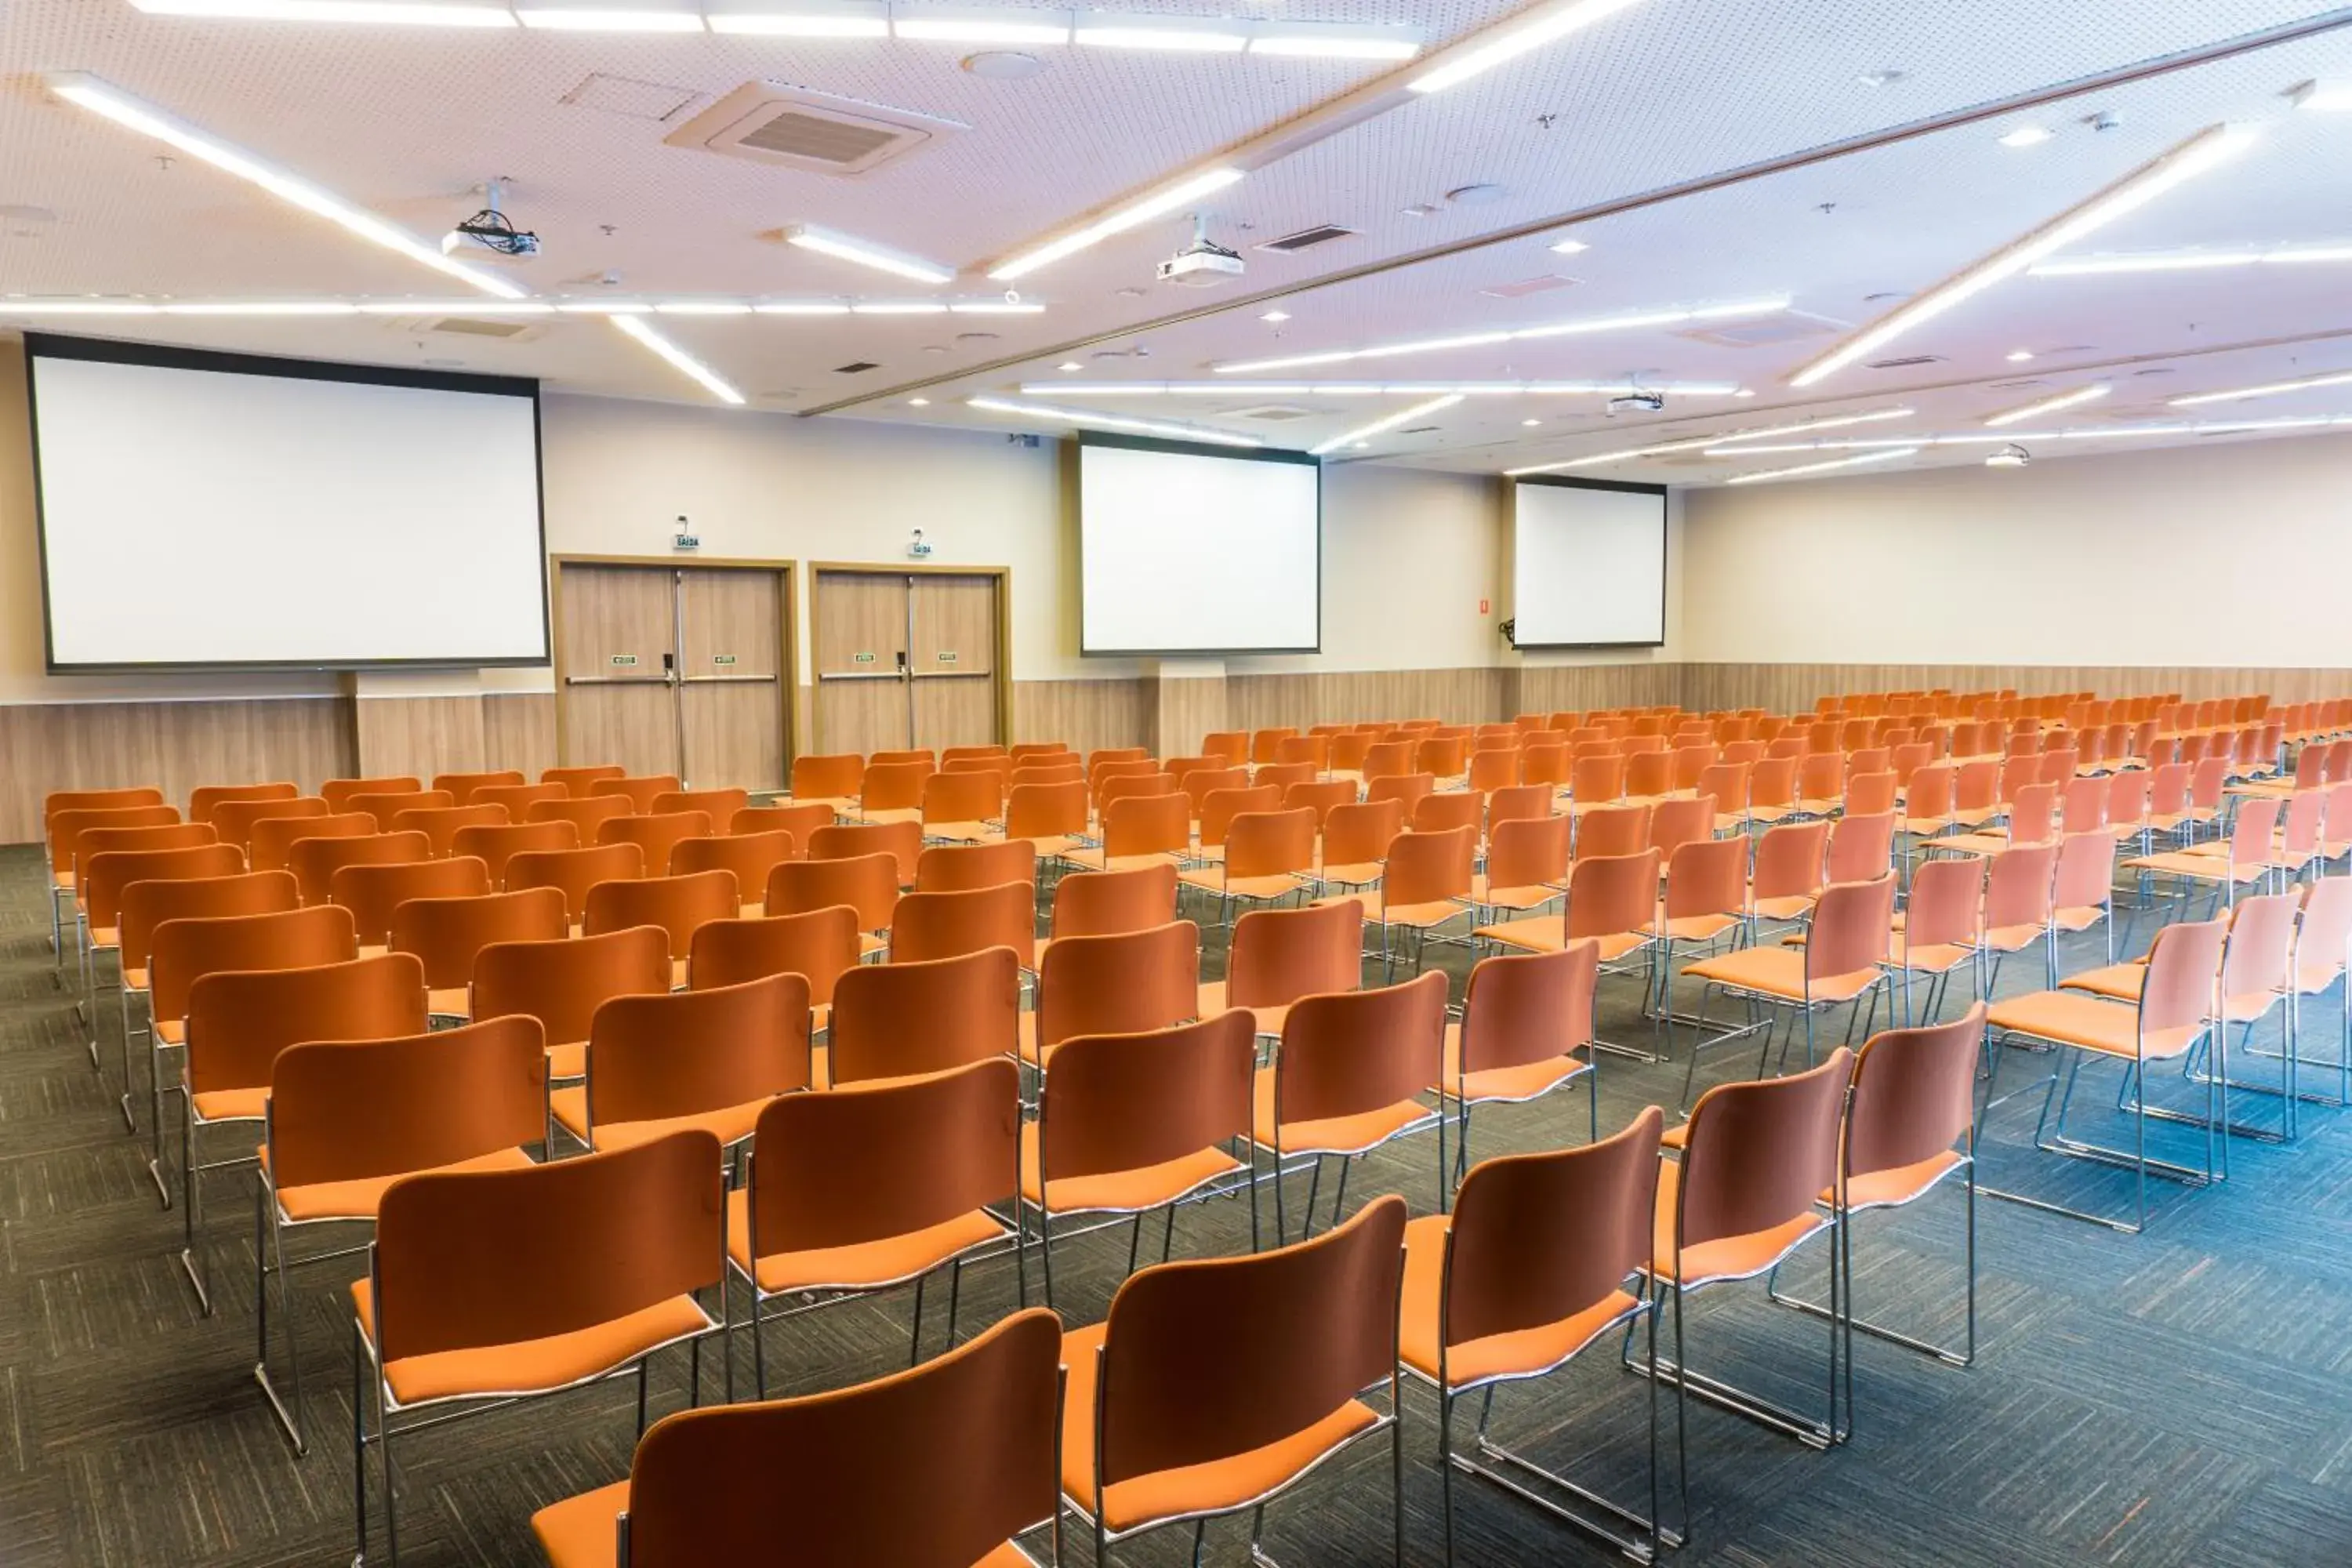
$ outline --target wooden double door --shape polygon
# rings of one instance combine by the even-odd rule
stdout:
[[[688,786],[782,790],[789,781],[793,567],[789,563],[655,563],[558,558],[556,583],[560,756],[567,765],[615,763],[635,774],[677,774]]]
[[[814,750],[835,752],[999,743],[1009,731],[1009,692],[1005,650],[1007,583],[1003,572],[820,566],[813,574],[811,625],[815,669]]]

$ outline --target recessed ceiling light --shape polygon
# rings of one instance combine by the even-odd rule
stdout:
[[[2046,127],[2036,125],[2023,125],[2016,128],[1996,138],[2000,145],[2014,149],[2032,147],[2053,139],[2055,133]]]
[[[922,41],[996,44],[1066,44],[1070,40],[1071,27],[1068,12],[1038,11],[1032,13],[1011,11],[986,13],[927,5],[918,10],[904,6],[891,22],[896,37]]]
[[[1389,26],[1281,22],[1258,24],[1249,42],[1252,54],[1316,58],[1396,60],[1409,59],[1420,52],[1421,39],[1410,30]]]
[[[1548,248],[1553,253],[1566,256],[1584,253],[1591,248],[1588,243],[1573,238],[1563,238],[1550,245]]]
[[[928,398],[918,395],[907,399],[908,405],[918,407],[928,406],[930,402]]]
[[[1031,79],[1042,73],[1047,67],[1040,57],[1017,51],[1003,50],[986,50],[967,56],[960,63],[961,68],[968,73],[985,79],[999,80],[1020,80]]]
[[[1066,361],[1056,366],[1057,370],[1066,373],[1082,371],[1084,367],[1080,363],[1073,361]]]
[[[1351,449],[1360,450],[1369,449],[1369,442],[1360,440],[1350,443]]]
[[[1228,27],[1182,25],[1171,21],[1150,26],[1080,23],[1073,37],[1078,45],[1176,52],[1210,53],[1238,53],[1251,42],[1247,35]]]
[[[705,21],[698,11],[662,5],[656,0],[623,0],[618,4],[605,4],[596,0],[571,0],[570,4],[556,6],[517,5],[514,13],[525,27],[545,30],[623,33],[701,33]]]
[[[703,0],[709,28],[715,34],[820,38],[887,38],[888,26],[887,6],[873,0],[809,0],[804,5],[792,0]]]
[[[1278,323],[1291,319],[1289,313],[1276,308],[1264,313],[1258,318],[1263,321],[1270,323]]]
[[[1521,425],[1526,427],[1534,427],[1542,425],[1541,419],[1534,417],[1529,417],[1522,420]]]
[[[2030,362],[2035,358],[2034,353],[2029,350],[2020,349],[2010,353],[2005,357],[2008,363],[2019,363]]]

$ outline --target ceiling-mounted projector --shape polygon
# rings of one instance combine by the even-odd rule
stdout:
[[[444,255],[462,255],[471,259],[502,263],[517,263],[532,259],[540,254],[540,241],[535,233],[516,228],[500,209],[501,182],[493,179],[483,186],[488,205],[456,226],[440,240]]]
[[[1195,216],[1195,233],[1192,241],[1157,267],[1157,278],[1161,282],[1192,287],[1209,287],[1244,274],[1245,261],[1235,252],[1207,239],[1203,222]]]
[[[1663,411],[1665,400],[1662,394],[1645,391],[1636,391],[1630,394],[1611,398],[1606,405],[1606,412],[1612,416],[1622,413]]]

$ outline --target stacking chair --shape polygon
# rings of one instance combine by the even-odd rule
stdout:
[[[1457,1115],[1456,1164],[1450,1180],[1458,1182],[1467,1166],[1471,1109],[1481,1104],[1531,1102],[1583,1079],[1588,1089],[1589,1137],[1597,1137],[1597,994],[1600,944],[1586,938],[1556,952],[1496,955],[1481,960],[1470,972],[1459,1021],[1447,1026],[1439,1100],[1453,1102]]]
[[[1415,832],[1439,832],[1459,827],[1469,827],[1475,836],[1485,827],[1485,801],[1482,794],[1463,790],[1428,794],[1413,803],[1407,826]]]
[[[1175,921],[1145,931],[1060,939],[1046,948],[1041,960],[1035,1009],[1021,1015],[1021,1058],[1040,1070],[1050,1067],[1062,1042],[1079,1036],[1139,1035],[1167,1029],[1210,1012],[1200,1000],[1198,929],[1191,921]]]
[[[1434,1127],[1440,1206],[1453,1184],[1443,1110],[1433,1110],[1419,1098],[1442,1087],[1447,980],[1442,973],[1431,972],[1395,985],[1301,996],[1286,1010],[1275,1061],[1256,1076],[1254,1143],[1272,1159],[1277,1244],[1287,1240],[1282,1180],[1285,1160],[1310,1156],[1315,1179],[1310,1185],[1302,1234],[1312,1235],[1317,1192],[1326,1158],[1340,1159],[1340,1177],[1334,1201],[1334,1224],[1344,1208],[1346,1179],[1350,1162],[1398,1138]]]
[[[1658,1483],[1654,1304],[1625,1286],[1651,1265],[1662,1112],[1654,1105],[1611,1139],[1580,1149],[1497,1157],[1476,1165],[1459,1188],[1453,1213],[1423,1216],[1407,1224],[1398,1354],[1406,1373],[1435,1390],[1439,1412],[1438,1458],[1448,1565],[1454,1562],[1454,1470],[1479,1476],[1550,1516],[1647,1563],[1680,1538],[1662,1527]],[[1645,1322],[1650,1331],[1649,1508],[1643,1515],[1489,1441],[1482,1414],[1471,1458],[1455,1453],[1452,1410],[1456,1398],[1555,1373],[1620,1325],[1630,1332]]]
[[[454,854],[456,833],[467,826],[509,825],[515,815],[505,804],[478,801],[472,804],[401,811],[394,816],[390,831],[396,833],[413,831],[425,835],[428,857],[438,859]]]
[[[590,889],[604,881],[641,878],[646,874],[645,856],[636,844],[619,843],[570,849],[519,851],[509,857],[500,885],[509,892],[538,887],[554,887],[563,893],[568,916],[576,926],[584,916]]]
[[[1368,889],[1380,883],[1388,846],[1403,829],[1405,808],[1401,801],[1382,800],[1335,806],[1324,819],[1318,851],[1317,884],[1323,894]]]
[[[479,789],[497,786],[528,786],[524,773],[518,770],[490,771],[436,774],[430,781],[430,789],[451,794],[454,805],[461,806],[470,804]]]
[[[860,776],[854,810],[855,816],[865,822],[919,822],[923,787],[938,770],[929,760],[891,762],[877,760],[868,762]]]
[[[2054,863],[2051,918],[2053,933],[2083,934],[2103,924],[2106,927],[2107,957],[2114,963],[2116,941],[2113,907],[2116,839],[2103,828],[2066,835],[2060,842]]]
[[[1826,882],[1826,854],[1832,826],[1826,822],[1785,823],[1769,828],[1756,839],[1748,903],[1752,929],[1769,922],[1783,925],[1801,921],[1811,911]]]
[[[655,795],[647,807],[647,815],[659,816],[699,810],[708,816],[715,831],[723,830],[737,812],[749,805],[749,792],[738,786],[668,792]]]
[[[192,822],[211,823],[215,806],[231,801],[252,801],[297,798],[302,793],[299,785],[290,782],[267,782],[237,785],[199,785],[191,792],[187,816]],[[124,800],[123,805],[162,804],[160,791],[134,790],[121,793],[139,798]]]
[[[386,942],[387,951],[414,952],[425,968],[429,1012],[436,1017],[463,1020],[470,1016],[469,992],[477,954],[494,942],[561,941],[569,935],[569,921],[560,889],[541,888],[508,893],[446,894],[403,899],[392,905]]]
[[[834,807],[822,802],[744,806],[728,818],[724,830],[729,835],[752,835],[781,830],[792,835],[794,858],[805,855],[808,839],[816,828],[835,825],[838,819]]]
[[[846,824],[817,828],[811,833],[805,846],[807,859],[817,861],[851,858],[886,853],[892,860],[896,885],[902,889],[913,887],[917,865],[925,844],[920,823],[910,819]]]
[[[742,1280],[750,1293],[756,1392],[765,1398],[765,1358],[761,1330],[770,1303],[784,1298],[840,1299],[915,1285],[908,1365],[921,1360],[923,1287],[942,1268],[950,1272],[948,1341],[954,1344],[962,1268],[974,1255],[1013,1245],[1021,1295],[1026,1304],[1025,1245],[994,1212],[1020,1192],[1022,1120],[1018,1068],[1009,1060],[984,1060],[919,1077],[776,1097],[761,1109],[740,1186],[728,1194],[726,1241],[730,1279]]]
[[[2184,910],[2195,890],[2210,889],[2214,913],[2234,903],[2242,888],[2260,886],[2273,876],[2273,837],[2284,805],[2276,796],[2242,799],[2227,838],[2215,853],[2197,853],[2195,847],[2134,858],[2124,862],[2124,868],[2171,881],[2177,889],[2177,908]]]
[[[1213,868],[1181,872],[1179,881],[1219,899],[1219,924],[1230,924],[1235,902],[1276,903],[1294,894],[1302,894],[1315,870],[1316,825],[1312,808],[1245,812],[1230,818],[1220,860]]]
[[[1078,872],[1064,876],[1055,883],[1048,931],[1053,940],[1076,935],[1098,935],[1152,929],[1176,918],[1178,872],[1173,861],[1163,860],[1129,869],[1103,872]]]
[[[1507,916],[1526,916],[1563,897],[1570,869],[1570,818],[1547,815],[1502,820],[1492,826],[1484,870],[1474,878],[1471,901],[1479,918],[1492,924]]]
[[[293,847],[304,839],[373,836],[383,831],[377,818],[371,813],[354,811],[315,816],[290,816],[262,818],[252,823],[247,846],[248,868],[257,870],[290,868]]]
[[[797,805],[822,805],[834,812],[850,811],[860,790],[866,760],[856,752],[822,755],[803,755],[793,758],[790,778],[790,799]]]
[[[1102,809],[1100,848],[1068,850],[1062,858],[1086,870],[1125,870],[1163,859],[1181,858],[1192,847],[1192,822],[1189,799],[1180,793],[1114,797]]]
[[[424,863],[430,859],[430,845],[423,832],[379,833],[350,837],[304,838],[294,843],[288,868],[295,875],[303,903],[330,902],[333,878],[346,867]]]
[[[249,850],[256,823],[277,817],[324,817],[334,811],[322,796],[272,797],[223,801],[213,808],[210,820],[221,840]],[[177,821],[177,814],[167,807],[140,808],[169,816],[151,816],[144,821],[128,816],[108,826],[142,826],[155,821]],[[52,823],[51,838],[53,852],[58,848],[63,817]],[[68,847],[66,865],[70,866],[70,850]]]
[[[723,869],[733,874],[739,892],[751,900],[741,908],[744,914],[756,915],[761,911],[756,900],[763,896],[768,878],[774,866],[794,858],[796,845],[790,832],[780,829],[693,837],[680,840],[671,848],[667,867],[667,875],[677,876]]]
[[[1893,868],[1893,850],[1895,819],[1891,810],[1869,816],[1850,810],[1832,824],[1824,856],[1824,877],[1827,883],[1869,880]]]
[[[1053,783],[1014,783],[1006,794],[1003,835],[1007,840],[1026,840],[1039,858],[1060,858],[1077,846],[1089,828],[1089,800],[1084,780],[1075,778]]]
[[[1393,1446],[1397,1564],[1405,1561],[1397,1336],[1405,1205],[1389,1195],[1319,1238],[1252,1257],[1163,1264],[1134,1275],[1120,1287],[1105,1321],[1064,1335],[1063,1494],[1094,1537],[1093,1563],[1108,1565],[1112,1544],[1164,1524],[1195,1522],[1252,1509],[1252,1562],[1262,1563],[1263,1508],[1355,1441],[1387,1431]],[[1377,1410],[1361,1396],[1385,1383],[1387,1410]]]
[[[411,789],[352,794],[335,806],[339,814],[365,813],[375,819],[377,831],[390,831],[394,818],[403,811],[448,808],[458,804],[448,791]]]
[[[1390,841],[1383,862],[1377,917],[1385,975],[1394,977],[1401,935],[1412,937],[1413,973],[1421,973],[1430,935],[1458,919],[1470,925],[1477,830],[1466,826],[1433,832],[1403,831]],[[1339,895],[1343,901],[1358,902],[1352,896]]]
[[[2320,877],[2302,889],[2303,911],[2296,933],[2291,1001],[2294,1010],[2289,1030],[2300,1060],[2304,1008],[2333,988],[2338,988],[2339,1019],[2336,1068],[2337,1080],[2335,1104],[2352,1105],[2352,982],[2347,982],[2347,971],[2352,971],[2352,876]]]
[[[1215,788],[1195,796],[1195,841],[1188,854],[1196,861],[1213,862],[1223,858],[1223,847],[1233,820],[1243,815],[1281,811],[1284,788],[1269,784],[1251,787],[1238,786]]]
[[[619,796],[628,801],[633,814],[650,814],[654,808],[654,802],[662,795],[680,791],[680,782],[675,774],[601,776],[590,783],[588,792],[591,798],[602,795]]]
[[[503,886],[509,862],[517,854],[528,851],[572,850],[581,847],[580,828],[569,820],[541,820],[525,823],[503,825],[476,825],[459,829],[452,837],[452,855],[480,859],[494,888]]]
[[[688,1127],[709,1131],[727,1152],[751,1136],[760,1112],[771,1098],[814,1088],[808,981],[797,974],[777,973],[733,984],[660,995],[621,996],[604,1003],[592,1017],[583,1084],[551,1091],[548,1110],[554,1122],[584,1148],[600,1151],[626,1147]]]
[[[1656,940],[1660,857],[1655,849],[1646,847],[1633,855],[1580,857],[1570,868],[1565,903],[1560,916],[1538,915],[1475,929],[1474,938],[1527,952],[1549,953],[1564,951],[1573,942],[1589,939],[1597,942],[1601,962],[1612,964],[1645,951]]]
[[[883,952],[899,895],[899,872],[895,858],[884,852],[841,859],[783,860],[771,868],[761,904],[765,916],[797,914],[844,904],[856,910],[862,952],[872,953]]]
[[[541,783],[562,785],[572,798],[585,798],[594,784],[606,779],[616,779],[625,776],[625,770],[615,764],[551,767],[541,771]]]
[[[688,965],[688,988],[696,990],[731,985],[773,974],[796,974],[808,984],[809,1030],[813,1033],[827,1028],[836,979],[861,963],[856,911],[845,905],[803,913],[714,921],[702,924],[694,933]]]
[[[1366,786],[1366,800],[1370,801],[1394,800],[1403,808],[1408,824],[1420,802],[1434,791],[1435,782],[1434,775],[1423,773],[1386,775],[1369,781]]]
[[[78,937],[88,995],[95,996],[95,955],[120,948],[122,900],[127,889],[140,881],[219,877],[245,869],[236,847],[193,837],[212,831],[206,825],[193,824],[147,828],[109,829],[85,833],[77,858]],[[92,1058],[96,1062],[93,1019]]]
[[[667,937],[658,927],[635,927],[604,934],[571,939],[495,942],[479,949],[473,961],[469,1016],[474,1022],[521,1013],[540,1019],[545,1033],[550,1077],[557,1080],[577,1079],[584,1075],[587,1045],[597,1008],[614,997],[667,994],[671,988]]]
[[[1233,1156],[1251,1135],[1255,1047],[1248,1016],[1236,1009],[1205,1020],[1136,1032],[1080,1034],[1059,1042],[1038,1095],[1038,1119],[1024,1128],[1022,1200],[1034,1215],[1047,1306],[1055,1305],[1050,1221],[1083,1214],[1133,1216],[1129,1272],[1132,1272],[1145,1215],[1157,1207],[1167,1214],[1161,1261],[1168,1260],[1177,1205],[1214,1184],[1241,1178],[1250,1195],[1253,1252],[1259,1242],[1256,1173]]]
[[[612,879],[595,883],[587,889],[582,922],[583,934],[591,937],[636,927],[656,927],[666,934],[671,963],[671,988],[682,989],[686,984],[693,933],[708,921],[736,918],[740,905],[733,872],[720,868],[673,876]]]
[[[373,795],[410,794],[422,791],[422,781],[412,775],[387,775],[376,777],[330,779],[321,784],[320,794],[330,811],[341,813],[357,808],[351,804],[357,796]]]
[[[523,818],[526,824],[565,822],[572,826],[582,845],[593,845],[604,823],[632,815],[631,804],[625,795],[599,795],[556,801],[538,801],[526,807]]]
[[[1290,1005],[1307,995],[1356,990],[1360,984],[1363,913],[1361,903],[1346,899],[1295,910],[1251,910],[1235,921],[1228,951],[1225,981],[1200,984],[1197,994],[1200,1016],[1206,1016],[1231,1007],[1251,1011],[1258,1036],[1280,1037]]]
[[[1037,848],[1026,839],[1001,839],[991,842],[943,844],[925,848],[917,859],[915,890],[920,892],[967,890],[1016,881],[1029,884],[1034,891],[1036,881]]]
[[[291,1294],[290,1268],[350,1255],[337,1250],[289,1258],[287,1237],[312,1226],[373,1223],[384,1193],[401,1176],[436,1171],[514,1170],[530,1163],[525,1146],[544,1144],[548,1135],[547,1084],[541,1035],[535,1019],[510,1017],[486,1024],[371,1041],[296,1044],[280,1050],[272,1063],[257,1180],[268,1245],[256,1247],[257,1380],[299,1454],[308,1450],[302,1426],[301,1363]],[[283,1398],[270,1375],[271,1275],[275,1275],[289,1385]]]
[[[1672,1022],[1672,986],[1678,945],[1685,956],[1727,942],[1737,945],[1747,929],[1751,842],[1744,834],[1723,838],[1705,838],[1680,845],[1666,862],[1662,905],[1655,926],[1658,982],[1655,1002],[1663,1023]]]
[[[1011,948],[1024,970],[1035,969],[1035,893],[1032,883],[1022,881],[954,891],[914,892],[902,895],[894,908],[887,962],[903,963],[950,958],[999,947]]]
[[[625,1149],[519,1169],[412,1174],[395,1182],[381,1199],[367,1278],[354,1283],[353,1472],[358,1561],[367,1552],[366,1448],[380,1450],[388,1556],[397,1561],[396,1491],[391,1442],[452,1415],[590,1385],[635,1371],[639,1435],[646,1426],[648,1358],[660,1350],[688,1343],[698,1386],[700,1341],[727,1328],[698,1301],[698,1292],[723,1284],[728,1233],[717,1142],[707,1131],[683,1131]],[[399,1416],[430,1412],[403,1426]]]
[[[1020,1311],[929,1363],[847,1389],[774,1402],[677,1413],[656,1423],[637,1446],[627,1479],[541,1509],[530,1523],[551,1568],[656,1568],[662,1564],[759,1562],[786,1542],[797,1568],[859,1568],[871,1563],[1007,1565],[1029,1562],[1012,1539],[1051,1521],[1058,1542],[1059,1321],[1043,1308]]]
[[[1650,847],[1653,807],[1649,803],[1597,806],[1577,820],[1573,835],[1573,852],[1576,858],[1617,857],[1636,854]]]
[[[887,964],[861,964],[837,976],[827,1047],[819,1059],[828,1086],[932,1076],[994,1057],[1014,1059],[1018,1049],[1019,965],[1011,949],[993,948],[955,958]]]
[[[2056,988],[1996,1002],[1986,1016],[1991,1064],[1980,1121],[1995,1103],[2004,1045],[2017,1039],[2056,1047],[2034,1143],[2039,1150],[2127,1168],[2135,1173],[2134,1208],[2129,1222],[2040,1198],[1986,1187],[1990,1195],[2136,1235],[2147,1226],[2147,1179],[2151,1173],[2195,1186],[2213,1185],[2227,1173],[2215,1153],[2227,1108],[2221,1072],[2206,1079],[2205,1162],[2202,1169],[2153,1158],[2147,1152],[2147,1067],[2186,1059],[2217,1027],[2219,979],[2228,924],[2218,921],[2172,923],[2158,931],[2137,1003],[2107,999],[2078,989]],[[2126,1109],[2135,1123],[2135,1143],[2126,1151],[2069,1137],[2064,1119],[2082,1065],[2093,1057],[2119,1061],[2125,1070]]]
[[[2058,836],[2057,812],[2058,785],[2036,782],[2019,785],[2008,802],[2005,830],[1991,830],[1980,825],[1968,832],[1937,837],[1927,847],[1935,852],[1993,855],[2012,847],[2056,842]]]
[[[482,897],[492,891],[484,863],[472,856],[437,859],[347,864],[335,870],[329,879],[328,901],[350,910],[363,956],[370,949],[386,949],[396,909],[410,900]]]
[[[606,821],[599,826],[593,838],[596,846],[634,845],[641,851],[642,876],[663,876],[668,869],[673,848],[685,839],[709,837],[713,830],[710,815],[696,810],[660,815],[636,814]]]
[[[1715,955],[1685,967],[1683,974],[1703,982],[1699,1016],[1685,1076],[1683,1103],[1688,1103],[1701,1051],[1761,1029],[1764,1038],[1756,1072],[1761,1078],[1770,1057],[1770,1036],[1776,1010],[1791,1015],[1781,1051],[1784,1061],[1799,1019],[1802,1020],[1809,1068],[1817,1059],[1816,1015],[1841,1006],[1849,1008],[1848,1036],[1863,1022],[1863,1003],[1868,999],[1873,1010],[1888,980],[1884,967],[1890,956],[1895,884],[1891,870],[1871,881],[1833,884],[1824,889],[1808,923],[1802,946],[1758,945]],[[1707,999],[1717,992],[1749,1007],[1750,1022],[1709,1040],[1705,1025]]]
[[[974,842],[989,835],[988,823],[999,817],[1003,803],[1003,778],[992,771],[939,773],[926,779],[921,785],[919,813],[922,837],[928,839],[952,842]]]
[[[499,784],[481,786],[475,791],[468,801],[467,810],[495,805],[506,812],[504,820],[520,823],[526,820],[530,806],[544,801],[555,801],[572,798],[569,790],[562,783],[547,782],[539,784]]]
[[[202,1174],[254,1163],[253,1140],[266,1120],[273,1067],[278,1054],[289,1046],[316,1041],[368,1040],[423,1034],[426,1026],[425,993],[421,964],[410,954],[388,954],[336,963],[254,971],[213,971],[189,986],[181,1087],[181,1193],[184,1242],[179,1259],[206,1317],[212,1313],[208,1269],[197,1253]],[[236,1126],[246,1135],[238,1157],[199,1163],[198,1134],[223,1125]]]
[[[1988,864],[1999,864],[2001,858],[1961,857],[1922,862],[1914,873],[1906,907],[1896,919],[1901,940],[1889,965],[1899,979],[1904,1024],[1907,1028],[1919,1017],[1932,1023],[1942,1006],[1953,973],[1968,968],[1975,998],[1981,1002],[1989,988],[1983,966],[1986,953],[1984,918]],[[1925,975],[1928,984],[1925,1005],[1914,1013],[1913,980]],[[2011,855],[2047,855],[2046,846],[2004,853]]]
[[[151,994],[153,936],[165,921],[215,919],[290,911],[299,907],[299,896],[290,872],[240,873],[233,869],[211,876],[142,879],[131,882],[122,890],[118,928],[120,1053],[123,1078],[120,1104],[128,1133],[137,1131],[131,1086],[131,996]],[[151,1051],[151,1090],[155,1082]]]

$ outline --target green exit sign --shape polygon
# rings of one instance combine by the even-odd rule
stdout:
[[[958,661],[958,654],[953,651],[940,651],[935,654],[936,661],[942,664],[952,664]]]
[[[853,655],[853,661],[861,664],[868,664],[876,662],[877,656],[871,652],[857,652]]]
[[[737,664],[737,657],[730,654],[721,654],[712,656],[712,662],[714,666],[724,667],[730,667]]]
[[[616,654],[610,657],[611,665],[617,668],[626,668],[637,666],[638,658],[635,654]]]

